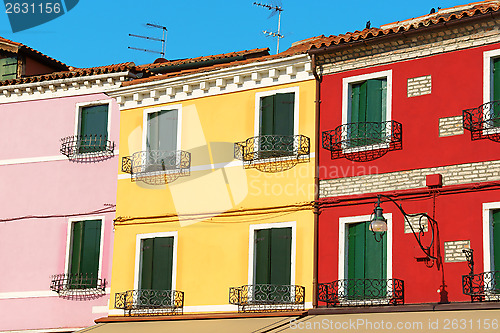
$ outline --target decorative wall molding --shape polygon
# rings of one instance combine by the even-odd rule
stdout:
[[[129,72],[120,72],[116,73],[104,74],[96,75],[70,78],[44,81],[40,82],[12,85],[0,87],[0,104],[37,100],[43,100],[62,97],[79,96],[89,94],[106,92],[119,88],[122,82],[134,77],[135,75]]]
[[[120,88],[109,93],[110,97],[115,97],[122,110],[148,106],[222,94],[280,85],[308,80],[313,80],[312,69],[309,56],[304,54],[295,56],[237,66],[205,72],[164,79]]]

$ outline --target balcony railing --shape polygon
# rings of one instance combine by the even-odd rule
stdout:
[[[402,124],[396,121],[388,121],[384,122],[363,122],[343,124],[332,130],[322,132],[322,145],[324,149],[331,150],[331,159],[345,158],[352,161],[368,161],[376,159],[386,154],[388,151],[397,150],[402,148]]]
[[[239,287],[231,287],[229,290],[229,304],[238,305],[239,312],[265,312],[280,311],[303,310],[305,302],[305,287],[301,286],[291,285],[255,284],[257,285],[246,285]]]
[[[122,157],[122,171],[131,174],[131,181],[141,181],[147,184],[154,185],[158,185],[170,183],[183,176],[190,176],[191,153],[184,151],[166,151],[151,150],[147,151],[141,151],[134,153],[132,156]]]
[[[68,299],[79,300],[86,300],[98,298],[105,295],[106,281],[90,273],[78,273],[74,274],[69,273],[65,274],[59,274],[51,276],[51,282],[50,289],[58,293],[60,297]]]
[[[115,308],[124,310],[125,315],[132,316],[172,315],[179,314],[183,314],[184,294],[182,291],[170,290],[157,290],[141,289],[139,290],[131,290],[124,292],[115,294]]]
[[[500,301],[500,271],[492,271],[476,274],[462,275],[462,283],[463,293],[470,296],[472,302],[477,301]]]
[[[493,141],[500,142],[500,101],[492,101],[475,108],[463,110],[463,127],[471,132],[471,140],[488,139]]]
[[[99,135],[86,135],[84,136],[69,136],[61,139],[61,143],[60,152],[71,160],[83,160],[87,161],[96,160],[100,160],[112,157],[114,154],[115,143],[109,140],[107,136]]]
[[[327,303],[327,306],[361,306],[384,305],[391,305],[404,304],[404,281],[399,279],[344,279],[335,281],[328,283],[322,283],[318,284],[318,301]]]
[[[235,143],[234,148],[234,157],[243,161],[246,168],[255,168],[264,172],[277,172],[287,170],[293,167],[300,162],[308,162],[310,151],[310,139],[303,135],[260,135],[262,136],[251,137],[244,141]]]

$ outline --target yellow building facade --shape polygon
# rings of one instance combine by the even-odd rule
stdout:
[[[127,315],[285,310],[298,310],[312,307],[313,290],[315,138],[315,84],[308,55],[290,50],[280,55],[261,58],[128,82],[114,95],[120,105],[120,150],[121,170],[118,176],[117,207],[114,235],[114,250],[111,289],[110,315]]]

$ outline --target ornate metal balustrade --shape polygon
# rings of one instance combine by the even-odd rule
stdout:
[[[93,274],[89,273],[78,273],[76,274],[59,274],[51,276],[51,282],[50,289],[58,293],[61,298],[76,300],[86,300],[95,299],[105,295],[106,280],[97,277]]]
[[[318,301],[327,303],[327,306],[358,306],[391,305],[404,304],[404,281],[399,279],[344,279],[335,281],[328,283],[322,283],[318,284]]]
[[[122,171],[131,174],[131,181],[140,181],[152,185],[158,185],[170,183],[183,176],[190,176],[191,153],[184,151],[164,151],[150,150],[137,152],[130,156],[122,157]]]
[[[476,274],[470,274],[462,276],[462,283],[463,293],[470,296],[472,302],[477,301],[500,301],[500,271],[492,271]]]
[[[486,103],[476,108],[463,110],[463,127],[471,132],[471,140],[488,139],[493,141],[500,142],[500,101],[491,101],[493,102]]]
[[[143,289],[139,290],[131,290],[115,294],[115,308],[124,310],[124,314],[130,316],[142,316],[165,315],[171,315],[182,314],[183,310],[184,296],[184,292],[173,290],[156,290]]]
[[[76,161],[97,161],[106,159],[112,157],[114,154],[115,145],[113,141],[108,140],[107,136],[99,135],[88,135],[84,136],[69,136],[61,139],[61,143],[60,152],[71,160]]]
[[[246,285],[239,287],[231,287],[229,290],[229,304],[238,305],[239,312],[267,312],[280,311],[303,310],[305,305],[305,287],[294,285],[283,285],[261,284],[255,285]]]
[[[310,146],[310,139],[302,135],[260,135],[262,136],[251,137],[244,141],[235,143],[234,148],[234,157],[244,162],[245,168],[255,168],[263,172],[278,172],[290,169],[299,163],[305,162],[309,162]]]
[[[331,150],[331,159],[345,158],[352,161],[370,161],[378,158],[384,155],[389,151],[402,149],[402,124],[396,121],[388,121],[384,122],[368,122],[350,123],[339,126],[333,130],[322,132],[322,145],[324,149]]]

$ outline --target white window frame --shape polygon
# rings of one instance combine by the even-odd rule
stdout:
[[[107,137],[111,142],[111,129],[112,109],[112,105],[113,99],[104,99],[102,100],[98,100],[86,102],[79,102],[75,104],[75,115],[74,136],[76,137],[80,136],[81,116],[81,112],[84,107],[96,106],[103,105],[108,105],[107,133]],[[78,149],[75,154],[75,155],[83,157],[88,155],[92,157],[94,153],[78,153]]]
[[[72,238],[73,224],[77,222],[82,222],[90,220],[101,220],[101,230],[100,241],[99,258],[98,279],[101,278],[103,257],[104,243],[105,220],[105,216],[82,216],[84,217],[72,218],[68,218],[67,229],[66,254],[65,257],[65,265],[64,272],[69,275],[69,262],[71,257],[72,245]]]
[[[164,111],[177,110],[178,114],[177,135],[177,150],[181,150],[182,124],[182,104],[175,104],[173,105],[167,105],[159,107],[146,108],[143,112],[143,123],[142,146],[142,151],[146,151],[147,149],[146,143],[147,139],[148,127],[148,115],[155,112]]]
[[[339,246],[338,251],[339,255],[338,260],[338,280],[347,279],[348,266],[348,258],[347,247],[348,243],[347,236],[347,225],[350,224],[370,221],[373,215],[362,215],[360,216],[339,217]],[[393,232],[392,213],[385,213],[384,216],[387,222],[387,229],[386,233],[387,237],[386,241],[387,243],[386,264],[387,268],[386,275],[386,279],[392,279],[392,254]]]
[[[80,135],[81,112],[84,107],[96,106],[101,105],[108,105],[108,113],[107,130],[108,140],[110,140],[111,135],[112,103],[113,99],[102,99],[104,100],[99,100],[87,102],[80,102],[75,104],[75,118],[74,135],[76,136]]]
[[[275,95],[279,93],[294,93],[294,122],[293,135],[299,135],[299,92],[300,90],[298,86],[294,86],[296,87],[291,87],[274,90],[263,91],[255,93],[255,104],[254,127],[254,137],[260,136],[260,111],[261,99],[264,97]],[[258,163],[274,162],[276,160],[264,159],[259,159]],[[293,159],[293,157],[284,157],[279,160],[286,160]],[[258,152],[258,145],[254,145],[254,152]],[[294,147],[295,150],[299,147]]]
[[[174,237],[173,249],[172,270],[172,283],[171,290],[176,290],[177,263],[178,234],[177,230],[170,232],[163,232],[155,233],[137,234],[136,237],[135,264],[134,273],[134,289],[139,291],[139,284],[141,268],[141,242],[145,239],[167,237]]]
[[[289,222],[283,222],[249,225],[249,255],[248,278],[248,285],[254,285],[254,278],[255,246],[254,248],[255,240],[255,233],[257,230],[279,228],[292,228],[291,268],[290,283],[291,285],[295,285],[296,254],[296,221]]]
[[[349,115],[351,111],[350,97],[352,92],[352,84],[358,83],[372,79],[380,79],[385,78],[387,83],[386,100],[386,110],[385,121],[392,121],[392,70],[385,70],[371,73],[348,77],[343,78],[342,83],[342,125],[348,124]],[[362,151],[373,150],[384,148],[388,148],[390,144],[390,141],[384,144],[371,145],[356,147],[343,147],[343,153],[350,153]],[[391,128],[387,128],[387,136],[390,137],[391,133]],[[343,137],[343,141],[347,139],[347,134],[342,133]]]
[[[493,68],[492,64],[494,58],[500,58],[500,48],[495,50],[485,51],[483,54],[483,104],[485,104],[493,101]],[[485,128],[483,131],[483,135],[495,134],[500,132],[500,128],[491,126],[491,124],[486,121],[489,117],[488,113],[483,113],[483,120],[485,120]]]
[[[488,272],[494,270],[500,270],[500,267],[496,268],[494,266],[494,259],[492,254],[493,246],[493,224],[492,226],[493,218],[493,210],[500,210],[500,202],[490,202],[488,203],[483,203],[482,208],[483,230],[483,262],[484,272]]]
[[[255,115],[254,136],[260,136],[260,104],[261,98],[278,94],[279,93],[294,93],[294,128],[293,132],[295,136],[299,134],[299,91],[300,91],[298,86],[294,87],[273,90],[258,92],[255,95]]]

